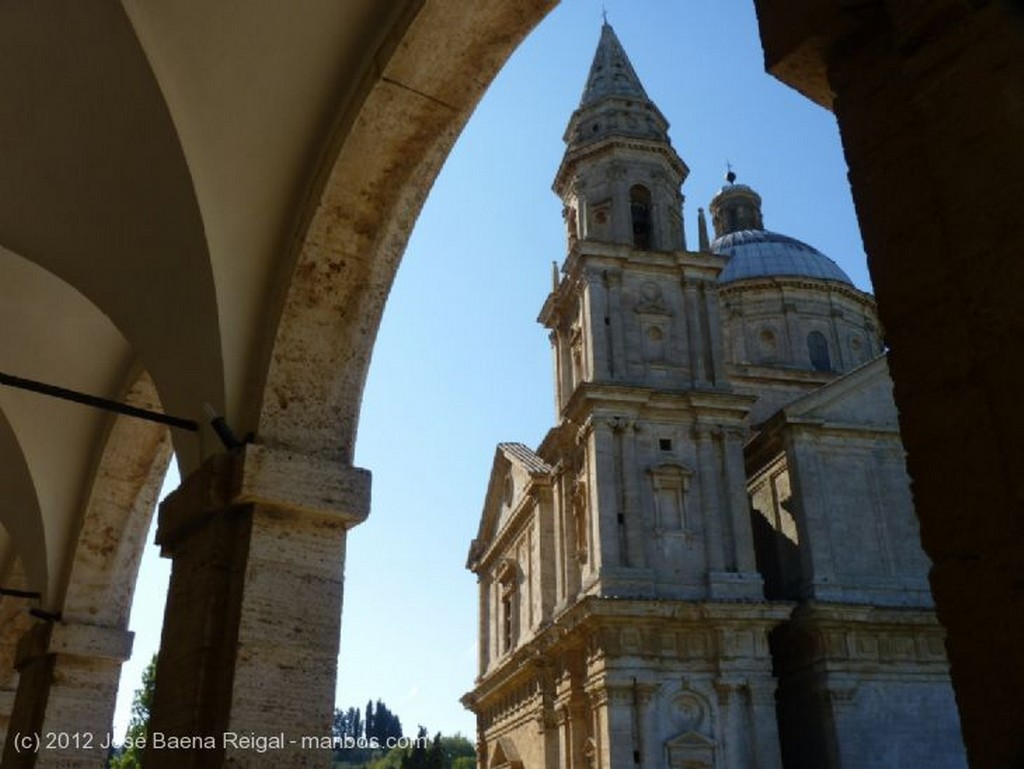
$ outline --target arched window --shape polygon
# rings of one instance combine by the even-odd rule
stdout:
[[[807,342],[810,361],[812,368],[816,371],[831,371],[832,369],[828,343],[824,335],[819,331],[811,331],[807,338]]]
[[[641,185],[634,185],[630,191],[630,206],[633,236],[633,243],[636,248],[646,250],[650,249],[652,245],[651,195],[648,189]]]

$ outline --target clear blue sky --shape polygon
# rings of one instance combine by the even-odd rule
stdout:
[[[602,3],[597,0],[565,0],[525,41],[491,86],[449,158],[421,214],[389,300],[365,391],[356,462],[374,472],[371,518],[350,533],[337,702],[342,708],[381,698],[413,733],[418,723],[433,731],[476,733],[473,718],[457,703],[476,675],[477,597],[475,579],[464,567],[468,545],[475,533],[496,442],[512,440],[535,446],[555,420],[548,335],[534,320],[551,285],[551,262],[565,257],[561,203],[549,189],[563,151],[562,133],[580,97],[600,31]],[[762,194],[765,226],[808,242],[836,260],[861,288],[870,289],[834,118],[765,74],[752,0],[606,0],[607,14],[647,91],[670,122],[674,147],[690,167],[684,215],[690,246],[696,246],[696,217],[721,185],[728,159],[740,178]],[[135,658],[126,668],[117,720],[119,734],[127,721],[131,693],[158,641],[162,605],[153,598],[167,570],[149,551],[131,624],[138,633]]]

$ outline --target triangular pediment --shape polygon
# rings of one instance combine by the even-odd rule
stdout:
[[[898,416],[892,392],[892,381],[889,374],[886,357],[882,355],[786,406],[782,411],[787,421],[806,420],[837,424],[898,429]]]
[[[467,567],[471,568],[475,560],[486,551],[490,544],[506,525],[510,517],[537,481],[550,479],[554,469],[531,449],[521,443],[502,443],[497,446],[485,496],[478,533],[470,548]]]
[[[715,744],[714,740],[696,731],[687,731],[672,738],[665,743],[668,748],[673,749],[678,748],[682,749],[687,748],[713,748]]]
[[[497,740],[494,750],[489,763],[490,769],[522,769],[523,763],[512,740],[506,737],[502,737]]]

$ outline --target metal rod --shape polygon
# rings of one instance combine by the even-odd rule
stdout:
[[[4,588],[0,587],[0,595],[5,596],[24,598],[35,599],[41,598],[41,593],[34,591],[30,591],[8,588]]]
[[[199,431],[199,424],[194,421],[128,405],[123,403],[24,378],[11,375],[0,372],[0,384],[70,401],[104,410],[150,421],[194,432]]]
[[[55,612],[45,611],[41,609],[31,608],[27,612],[32,616],[47,622],[59,622],[62,618],[62,612]]]

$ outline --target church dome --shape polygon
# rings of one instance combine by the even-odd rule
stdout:
[[[714,253],[730,257],[719,277],[720,284],[752,278],[769,277],[803,277],[840,282],[853,286],[852,280],[835,262],[814,248],[794,238],[763,229],[760,197],[750,186],[735,183],[736,175],[730,170],[726,177],[728,184],[721,189],[711,201],[710,206],[716,237],[708,249]]]
[[[852,280],[835,262],[814,248],[794,238],[765,230],[744,229],[730,232],[715,239],[709,247],[713,253],[731,257],[719,277],[720,284],[752,278],[782,276],[804,277],[835,281],[853,286]]]

